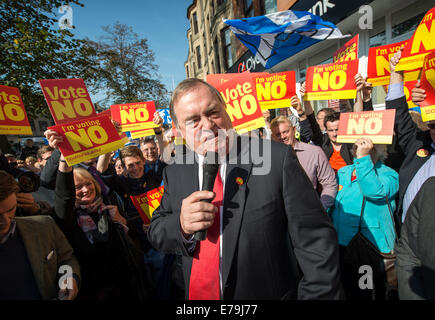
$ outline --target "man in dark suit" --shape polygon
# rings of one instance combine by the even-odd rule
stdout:
[[[405,155],[405,158],[399,172],[399,194],[397,214],[396,218],[398,222],[404,222],[406,213],[419,189],[428,178],[435,175],[435,120],[427,122],[430,130],[426,131],[420,130],[411,118],[405,96],[404,91],[404,82],[403,71],[396,72],[395,68],[401,57],[402,48],[390,59],[390,68],[391,72],[390,81],[388,92],[386,99],[386,109],[396,109],[394,127],[398,142]],[[424,90],[417,87],[412,90],[412,99],[415,104],[418,104],[426,98]]]
[[[170,106],[171,116],[191,150],[185,156],[193,161],[188,164],[179,163],[166,167],[163,173],[165,190],[160,206],[154,214],[148,233],[151,244],[159,251],[183,255],[183,268],[186,287],[186,298],[199,299],[338,299],[341,293],[337,237],[333,226],[308,178],[298,162],[293,149],[280,143],[233,135],[231,120],[225,110],[225,103],[218,91],[202,80],[188,79],[180,83],[174,91]],[[205,151],[219,152],[220,166],[215,182],[214,192],[200,190]],[[194,240],[193,233],[208,228],[207,238],[201,241]],[[207,258],[210,262],[203,271],[198,268]],[[201,201],[218,199],[222,202],[214,204]],[[197,288],[199,283],[203,284],[202,290]],[[255,156],[254,149],[261,151]],[[299,275],[298,264],[303,273]],[[259,162],[261,152],[263,163]],[[211,289],[218,291],[210,294]]]
[[[435,252],[432,247],[435,241],[435,215],[434,211],[435,203],[435,177],[431,177],[425,181],[408,210],[406,219],[401,230],[401,236],[395,248],[397,258],[396,265],[398,280],[399,298],[403,300],[415,300],[426,299],[435,300]]]
[[[64,235],[50,216],[15,217],[17,209],[17,202],[16,195],[19,189],[18,184],[12,176],[0,169],[0,296],[0,300],[41,300],[61,299],[72,300],[77,296],[80,279],[80,268],[77,260],[73,254],[73,250]]]

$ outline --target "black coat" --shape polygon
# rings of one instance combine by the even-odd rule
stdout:
[[[226,170],[223,217],[222,277],[223,299],[328,299],[335,299],[341,297],[337,234],[319,199],[309,179],[300,165],[292,148],[269,140],[260,140],[244,136],[237,139],[237,157],[229,159]],[[147,234],[152,245],[159,251],[183,255],[183,266],[187,298],[188,292],[193,252],[189,251],[184,243],[180,229],[180,211],[183,199],[199,189],[198,164],[195,160],[193,164],[174,164],[165,168],[163,176],[165,190],[160,206],[154,214]],[[261,144],[269,144],[271,150],[265,149],[270,158],[265,157],[264,164],[266,168],[270,166],[270,172],[262,175],[258,171],[258,164],[241,160],[252,155],[250,142],[255,140]],[[298,262],[302,270],[303,276],[298,275]]]
[[[95,299],[102,288],[115,287],[117,293],[109,293],[106,298],[115,299],[125,299],[144,300],[150,298],[149,286],[144,277],[143,253],[135,247],[132,241],[119,225],[109,221],[109,241],[101,244],[91,244],[78,224],[76,219],[75,198],[73,172],[67,173],[58,172],[56,179],[56,197],[53,217],[70,242],[79,261],[82,272],[82,282],[78,298],[87,299]],[[116,204],[113,199],[104,198],[103,203],[108,204]]]
[[[407,216],[402,227],[400,240],[396,245],[396,270],[397,270],[399,294],[400,299],[435,299],[435,252],[433,248],[435,241],[435,177],[431,177],[424,183],[411,204],[407,212]]]
[[[419,129],[410,116],[405,96],[391,101],[386,101],[386,109],[396,109],[394,129],[397,137],[400,148],[404,151],[405,157],[399,172],[399,193],[398,204],[396,212],[396,219],[400,226],[401,223],[403,199],[407,189],[411,181],[417,172],[421,167],[430,157],[434,150],[431,147],[432,141],[429,131],[424,132]],[[422,156],[422,152],[417,152],[421,149],[426,150],[428,155]]]

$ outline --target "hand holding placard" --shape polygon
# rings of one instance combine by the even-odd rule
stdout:
[[[125,142],[120,137],[108,116],[102,117],[95,117],[66,124],[49,127],[50,130],[55,131],[58,135],[48,132],[47,135],[52,134],[48,138],[50,143],[58,145],[59,149],[65,158],[69,166],[73,165],[123,147]],[[58,136],[62,137],[63,141],[59,141]]]

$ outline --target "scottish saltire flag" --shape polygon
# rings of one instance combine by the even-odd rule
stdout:
[[[238,38],[260,61],[266,69],[268,69],[291,56],[316,43],[328,39],[338,39],[350,36],[348,35],[343,35],[337,27],[332,23],[321,19],[320,17],[305,11],[295,11],[287,10],[266,15],[242,19],[224,20]]]
[[[172,122],[171,116],[170,115],[169,108],[164,108],[166,109],[158,109],[158,111],[163,120],[163,124],[171,124]]]

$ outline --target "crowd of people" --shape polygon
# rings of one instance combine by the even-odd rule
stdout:
[[[433,194],[435,170],[435,120],[423,125],[414,122],[405,98],[403,72],[394,71],[402,53],[400,49],[390,60],[391,78],[385,103],[387,109],[396,109],[393,145],[374,144],[369,138],[361,138],[352,144],[337,142],[341,110],[326,108],[315,113],[310,102],[293,97],[290,102],[299,117],[278,116],[270,121],[270,111],[263,111],[266,127],[241,135],[235,135],[221,95],[203,80],[186,79],[173,92],[170,108],[172,119],[185,139],[187,145],[174,145],[172,134],[166,134],[159,114],[154,115],[155,136],[141,138],[139,144],[132,143],[121,149],[70,167],[59,149],[62,138],[52,129],[44,132],[49,144],[38,149],[28,140],[20,155],[0,154],[0,299],[57,299],[106,300],[127,299],[150,300],[217,299],[435,299],[435,254],[431,248],[434,238]],[[372,272],[365,286],[361,286],[363,260],[351,264],[347,258],[353,240],[359,232],[380,252],[396,256],[392,271],[381,257],[371,266]],[[145,225],[131,198],[164,185],[163,198],[149,225]],[[342,111],[372,111],[372,87],[359,73],[355,78],[357,97],[355,101],[340,103]],[[257,139],[262,144],[270,143],[270,173],[261,175],[252,174],[254,164],[241,161],[252,150],[252,141]],[[202,190],[204,151],[219,153],[220,164],[213,190]],[[417,105],[427,97],[418,84],[412,91],[412,100]],[[177,152],[187,155],[193,154],[194,163],[172,163]],[[216,136],[219,130],[229,131],[223,146]],[[208,228],[207,238],[202,241],[195,239],[195,233]],[[213,132],[212,143],[203,149],[206,138],[202,131]],[[305,84],[301,84],[300,95],[305,96]],[[33,191],[25,188],[28,183],[35,184]]]

